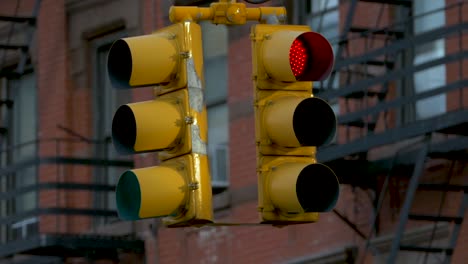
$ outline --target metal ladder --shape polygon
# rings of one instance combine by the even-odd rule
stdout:
[[[387,261],[390,264],[396,263],[399,251],[410,251],[424,253],[424,259],[423,264],[427,261],[429,254],[440,253],[444,254],[442,263],[450,263],[451,259],[461,227],[466,209],[468,205],[468,186],[464,185],[456,185],[450,183],[456,161],[460,160],[464,161],[467,157],[467,152],[431,152],[430,147],[430,135],[419,150],[414,168],[406,193],[406,197],[400,212],[399,219],[396,230]],[[411,245],[402,243],[408,220],[434,222],[434,224],[428,246]],[[417,190],[442,192],[442,196],[440,206],[436,214],[416,214],[410,212]],[[424,166],[429,158],[444,158],[452,161],[444,183],[430,183],[420,182],[424,173]],[[453,227],[449,239],[448,245],[444,247],[440,247],[432,246],[438,222],[452,223]],[[446,196],[448,192],[464,192],[456,215],[442,215],[441,213]]]
[[[8,15],[0,13],[0,22],[11,23],[10,29],[6,43],[2,42],[0,44],[0,50],[3,51],[3,55],[0,59],[0,79],[4,78],[10,80],[20,79],[25,72],[26,66],[30,57],[30,48],[32,44],[33,36],[36,28],[37,18],[41,1],[42,0],[36,0],[33,7],[32,14],[29,16],[21,16],[17,15],[18,8],[21,0],[17,0],[17,7],[14,15]],[[0,150],[2,150],[7,140],[11,118],[12,111],[14,103],[8,91],[8,89],[5,84],[0,84]],[[11,44],[10,41],[11,37],[15,32],[15,24],[24,24],[27,24],[25,35],[25,43],[17,44],[18,43]],[[15,50],[19,51],[19,58],[14,69],[9,68],[5,65],[7,53],[7,51]],[[2,159],[0,151],[0,162]]]
[[[340,39],[340,44],[337,51],[337,58],[346,62],[346,58],[343,53],[346,51],[349,57],[351,54],[349,48],[354,39],[365,39],[365,49],[363,56],[373,49],[374,40],[379,39],[383,40],[388,44],[398,40],[404,38],[406,32],[385,27],[381,25],[383,13],[386,6],[395,6],[411,15],[411,1],[401,0],[400,1],[394,0],[379,1],[375,0],[352,0],[349,5],[349,9],[342,35]],[[384,58],[380,59],[370,57],[356,68],[357,65],[348,65],[341,69],[345,74],[346,86],[352,86],[361,81],[375,77],[370,70],[373,69],[379,71],[379,75],[383,75],[394,70],[396,62],[395,57],[385,53]],[[346,111],[350,111],[350,104],[354,105],[359,104],[364,109],[374,104],[378,104],[384,101],[389,90],[389,81],[385,81],[378,89],[363,86],[362,89],[349,94],[344,97],[345,101]],[[368,27],[361,27],[353,24],[353,19],[359,2],[372,2],[380,5],[379,10],[375,17],[375,25]],[[342,120],[341,124],[348,126],[347,135],[349,137],[350,128],[360,128],[363,134],[370,134],[374,133],[378,119],[378,114],[374,114],[368,119]],[[330,86],[335,76],[333,74],[329,83]],[[375,103],[371,103],[375,98],[377,99]]]

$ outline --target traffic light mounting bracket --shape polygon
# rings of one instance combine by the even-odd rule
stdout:
[[[200,131],[206,127],[206,111],[203,100],[202,80],[203,63],[202,58],[193,58],[193,54],[188,47],[192,45],[190,38],[181,38],[176,34],[170,34],[165,37],[175,44],[182,44],[175,49],[181,50],[176,59],[180,65],[176,67],[178,71],[171,82],[158,84],[154,89],[154,96],[163,96],[186,86],[188,90],[189,111],[184,114],[183,121],[187,128],[185,139],[191,150],[188,155],[178,156],[182,151],[175,151],[179,154],[171,154],[171,150],[160,154],[161,159],[172,164],[171,160],[190,159],[184,163],[194,167],[196,171],[188,173],[186,185],[190,207],[180,208],[186,215],[171,215],[162,220],[168,227],[193,226],[254,226],[268,224],[279,227],[292,224],[308,223],[317,221],[319,215],[315,212],[285,211],[278,211],[272,203],[276,194],[266,191],[267,185],[271,185],[271,176],[279,168],[288,166],[294,163],[305,166],[317,165],[322,170],[330,170],[325,165],[317,164],[315,158],[316,146],[294,147],[290,148],[272,144],[273,142],[263,140],[266,130],[256,127],[257,149],[261,153],[258,159],[259,195],[259,210],[262,214],[263,221],[259,223],[232,223],[214,222],[211,207],[211,190],[205,190],[206,186],[210,186],[210,180],[208,168],[208,159],[206,155],[206,131]],[[215,24],[239,25],[244,24],[248,21],[258,21],[263,24],[256,34],[251,34],[254,52],[260,52],[263,45],[267,45],[272,39],[271,33],[277,30],[279,25],[264,25],[286,23],[286,9],[282,7],[272,7],[246,8],[245,5],[234,1],[221,0],[216,3],[212,3],[209,8],[191,7],[171,7],[169,14],[170,20],[175,24],[169,27],[178,27],[182,26],[185,34],[190,34],[188,25],[193,21],[210,20]],[[280,81],[268,74],[264,66],[259,67],[258,63],[269,54],[261,54],[259,61],[253,60],[253,81],[259,91],[255,93],[255,101],[254,105],[256,118],[262,119],[265,113],[275,99],[282,97],[292,97],[303,98],[312,97],[312,81],[298,82],[292,79]],[[287,25],[294,38],[302,32],[311,30],[306,26],[298,25]],[[329,188],[337,188],[332,178]],[[280,195],[291,195],[287,192],[280,191]],[[201,54],[201,42],[199,49],[196,53]],[[281,157],[275,155],[286,155]]]

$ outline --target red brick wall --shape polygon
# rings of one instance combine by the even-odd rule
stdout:
[[[66,19],[64,7],[64,1],[47,0],[42,2],[38,20],[37,41],[38,52],[37,53],[37,82],[38,92],[39,120],[38,139],[45,139],[63,136],[56,126],[67,124],[67,78],[68,74],[67,67],[67,50],[66,27]],[[39,196],[39,203],[40,207],[58,206],[57,195],[63,199],[63,193],[57,194],[57,191],[42,191]],[[40,220],[40,232],[55,231],[64,227],[58,225],[56,216],[43,216]],[[49,166],[41,166],[39,173],[39,181],[44,182],[55,181],[57,176],[55,165]],[[52,156],[57,154],[55,146],[52,144],[40,145],[39,152],[39,156]]]
[[[452,6],[452,8],[448,9],[446,15],[446,21],[447,25],[451,25],[468,22],[468,5],[466,2],[453,0],[447,0],[447,6]],[[447,111],[452,111],[462,109],[466,109],[468,106],[468,87],[466,87],[447,93]],[[468,76],[468,59],[459,60],[454,63],[447,64],[446,68],[447,76],[447,83],[452,83],[461,80],[466,80],[466,76]],[[468,37],[466,33],[460,32],[457,34],[453,35],[445,40],[446,54],[448,55],[462,52],[468,50]]]
[[[332,213],[322,214],[319,223],[279,228],[268,226],[208,227],[198,228],[171,229],[163,228],[159,229],[159,259],[161,263],[280,263],[300,256],[313,254],[322,250],[350,244],[354,236],[351,230],[347,227]],[[257,184],[256,167],[255,140],[253,109],[253,91],[251,57],[251,42],[249,38],[249,25],[230,28],[230,43],[228,55],[228,102],[230,114],[229,134],[230,154],[230,190],[233,191]],[[258,223],[257,200],[238,204],[227,210],[217,213],[216,222],[241,223]],[[338,207],[344,210],[352,203],[350,192],[346,189],[342,194]]]
[[[146,262],[151,263],[203,263],[207,262],[230,263],[277,263],[343,246],[356,244],[362,247],[363,241],[333,213],[323,213],[318,223],[280,228],[274,228],[267,226],[243,227],[215,227],[168,229],[163,227],[158,229],[158,237],[146,236]],[[36,35],[37,45],[39,116],[39,138],[45,138],[65,136],[57,127],[59,123],[85,135],[91,135],[93,123],[92,118],[92,101],[89,87],[76,87],[69,80],[69,63],[67,51],[67,22],[63,0],[42,0],[38,31]],[[228,58],[229,75],[228,84],[228,102],[230,114],[230,190],[235,191],[257,184],[256,174],[253,107],[252,103],[251,50],[248,26],[230,27],[230,44]],[[349,186],[343,186],[338,204],[337,209],[359,225],[366,234],[372,214],[366,191],[353,189]],[[164,25],[168,10],[163,10],[163,0],[144,0],[142,12],[142,32],[148,33]],[[217,220],[228,222],[258,222],[257,201],[251,201],[234,205],[230,208],[217,213]],[[68,202],[60,202],[61,206],[82,207],[92,202],[80,196],[58,194],[54,191],[42,192],[39,198],[40,205],[44,207],[57,205],[57,196]],[[462,232],[454,259],[455,263],[462,263],[467,257],[468,237],[465,225]],[[371,22],[368,16],[376,11],[372,4],[364,5],[355,16],[356,24],[366,25]],[[41,232],[63,230],[67,227],[57,224],[57,219],[52,217],[42,217]],[[89,169],[75,167],[67,177],[79,182],[88,182],[90,173]],[[42,166],[40,173],[41,182],[56,180],[56,166]],[[137,167],[152,166],[155,159],[153,154],[137,155]],[[152,98],[151,89],[137,89],[133,95],[133,102]],[[391,214],[391,207],[384,211],[384,230],[391,230],[395,219]],[[89,223],[82,218],[68,219],[68,225],[72,230],[76,227],[86,227]],[[39,151],[40,156],[56,155],[54,145],[42,145]],[[423,207],[433,207],[436,201],[422,195],[416,202]],[[86,146],[63,148],[61,153],[87,153]],[[456,80],[457,65],[449,66],[447,79]],[[447,40],[447,50],[451,51],[457,47],[458,40]],[[451,101],[459,96],[452,94],[448,96],[450,110],[458,107]],[[391,10],[385,10],[385,24],[392,19]],[[447,15],[448,23],[455,22],[458,18],[455,14]],[[346,14],[346,3],[341,9],[342,22]],[[356,55],[362,52],[358,44],[353,51]],[[467,74],[468,65],[465,60],[463,75]],[[468,45],[465,35],[463,41],[464,49]],[[459,175],[468,175],[466,169]],[[90,81],[85,85],[91,86]]]
[[[319,223],[275,228],[270,226],[226,227],[213,227],[174,229],[159,229],[159,260],[163,263],[279,263],[302,256],[329,250],[335,247],[348,245],[352,239],[353,235],[351,231],[347,229],[331,214],[322,214]],[[257,205],[254,201],[232,208],[229,212],[227,217],[219,219],[219,221],[248,222],[257,222],[256,209]]]
[[[249,31],[244,28],[248,27],[243,25],[244,29],[230,28],[230,44],[228,52],[228,102],[230,117],[229,132],[230,168],[231,188],[235,188],[244,187],[249,185],[256,184],[256,165],[255,136],[253,112],[253,95],[252,68],[251,47],[248,33]],[[240,37],[236,36],[235,31],[242,35]],[[237,113],[247,113],[245,114],[235,114]]]
[[[302,256],[330,250],[339,246],[358,245],[362,251],[365,241],[332,213],[323,213],[318,223],[298,226],[291,226],[280,229],[269,227],[205,227],[200,229],[190,228],[176,230],[163,228],[159,230],[159,260],[163,263],[200,263],[211,262],[234,263],[279,263]],[[252,114],[244,108],[251,107],[252,93],[250,43],[246,30],[231,29],[231,36],[229,52],[229,96],[228,100],[230,113],[230,162],[231,190],[241,189],[256,183],[255,166],[254,122]],[[347,216],[366,235],[370,233],[369,225],[374,216],[369,191],[347,186],[343,186],[336,209]],[[387,195],[381,217],[381,233],[392,233],[399,215],[399,209],[404,199],[404,192],[400,192],[401,188],[400,184],[405,184],[403,179],[395,183],[396,192],[392,198]],[[258,222],[258,216],[256,211],[257,203],[253,201],[237,205],[219,214],[217,221],[240,222]],[[358,11],[355,15],[354,25],[366,26],[377,23],[373,19],[381,6],[368,3],[359,3]],[[433,210],[440,201],[440,195],[419,192],[415,202],[415,207],[420,210]],[[466,256],[463,244],[466,227],[465,223],[454,258],[454,263],[462,263]],[[444,206],[444,212],[453,213],[460,198],[459,193],[448,197]],[[436,178],[445,175],[448,163],[443,163],[443,166],[426,169],[427,176]],[[385,26],[393,21],[395,14],[391,8],[386,8],[380,26]],[[363,40],[353,45],[351,56],[363,53],[365,44]],[[347,10],[347,3],[341,9],[341,21],[344,21]],[[384,42],[375,41],[372,48],[382,47]],[[467,172],[457,172],[460,177]],[[236,31],[244,31],[244,34],[234,33]],[[392,88],[391,94],[395,97],[395,92]],[[391,114],[390,119],[394,120],[395,116]],[[416,227],[422,224],[411,223]],[[448,50],[453,51],[449,44]],[[367,263],[371,263],[371,257]],[[397,201],[395,195],[399,197]]]

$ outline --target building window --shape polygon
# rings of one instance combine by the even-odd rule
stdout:
[[[229,177],[228,175],[229,169],[228,145],[229,134],[228,136],[229,119],[227,103],[227,82],[228,78],[227,63],[228,37],[227,29],[225,25],[214,25],[209,22],[202,22],[204,61],[205,97],[208,115],[208,152],[210,163],[210,168],[214,193],[223,190],[228,186]]]
[[[313,31],[319,32],[329,39],[333,39],[337,40],[339,36],[339,11],[338,0],[310,0],[309,5],[307,8],[309,12],[308,19],[308,23],[311,27]],[[338,43],[335,43],[334,48],[336,48]]]
[[[112,44],[113,40],[118,39],[120,35],[94,41],[93,44],[95,54],[93,59],[95,68],[93,96],[94,100],[94,108],[93,112],[94,118],[94,137],[99,142],[96,146],[95,151],[96,158],[114,160],[118,159],[120,155],[116,151],[111,142],[111,132],[113,115],[119,106],[130,102],[131,93],[127,90],[119,91],[113,88],[108,77],[107,66],[107,58],[109,50]],[[103,166],[94,168],[94,175],[95,183],[99,184],[116,185],[120,176],[127,169],[111,166]],[[116,202],[114,192],[99,192],[95,194],[94,202],[94,206],[99,209],[116,210]],[[114,219],[108,219],[103,223],[114,221]]]
[[[310,26],[313,31],[320,33],[331,43],[335,55],[338,49],[339,31],[339,0],[310,0],[306,2],[306,23]],[[333,78],[331,79],[330,77],[323,81],[319,82],[314,82],[314,89],[317,88],[321,90],[329,88],[334,89],[338,89],[340,80],[338,72],[335,72]],[[338,99],[336,98],[329,102],[336,115],[338,115],[340,111]],[[332,84],[328,83],[332,80]]]
[[[11,135],[13,140],[13,146],[20,146],[13,149],[13,162],[17,163],[36,157],[36,146],[35,141],[37,137],[37,103],[35,75],[31,73],[23,76],[20,80],[10,81],[13,92],[13,126]],[[24,186],[28,186],[36,183],[36,167],[27,167],[17,172],[16,178],[16,187]],[[16,201],[16,210],[19,212],[33,209],[37,206],[35,193],[30,192],[19,196]]]
[[[7,98],[12,99],[13,103],[12,107],[3,107],[1,112],[2,116],[2,127],[6,128],[7,132],[1,140],[2,152],[2,164],[7,165],[12,164],[16,164],[37,158],[37,148],[36,144],[37,136],[37,93],[35,75],[34,73],[28,73],[16,80],[9,80],[3,79],[1,85],[2,99]],[[6,192],[32,186],[37,184],[37,170],[36,166],[26,166],[20,168],[13,173],[1,175],[1,190]],[[37,207],[37,191],[29,189],[29,191],[16,193],[15,197],[10,200],[2,200],[0,205],[2,208],[1,215],[16,215],[33,210]],[[2,240],[9,239],[22,239],[27,238],[29,234],[36,232],[38,220],[35,216],[30,218],[22,219],[12,223],[7,230],[2,228]],[[10,146],[7,151],[4,151],[6,146]]]
[[[414,34],[416,35],[438,28],[443,27],[445,23],[445,10],[443,9],[445,5],[445,0],[436,0],[432,1],[418,0],[413,1],[413,12],[416,17],[414,21]],[[414,85],[415,93],[419,93],[440,87],[446,84],[446,67],[442,64],[414,73]],[[445,57],[445,43],[444,39],[438,39],[415,47],[414,57],[413,62],[414,66],[433,60]],[[421,100],[416,102],[416,119],[422,119],[427,118],[441,114],[446,111],[446,99],[445,94],[435,96]],[[441,10],[436,12],[433,10]]]

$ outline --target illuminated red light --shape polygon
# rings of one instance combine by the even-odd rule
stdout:
[[[295,39],[292,44],[289,51],[289,59],[292,72],[295,77],[298,78],[306,71],[307,66],[308,52],[304,44],[304,42],[298,39]]]

